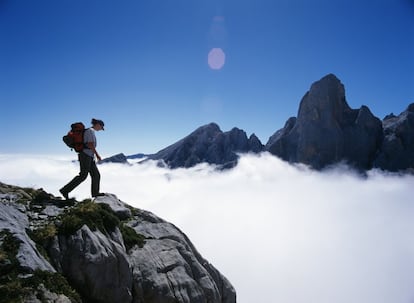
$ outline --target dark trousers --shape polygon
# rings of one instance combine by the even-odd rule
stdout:
[[[82,152],[80,152],[78,157],[80,164],[80,174],[75,177],[66,185],[61,189],[62,192],[69,193],[80,184],[87,178],[88,174],[90,174],[92,180],[91,185],[91,193],[93,197],[99,194],[100,180],[100,174],[95,162],[93,158]]]

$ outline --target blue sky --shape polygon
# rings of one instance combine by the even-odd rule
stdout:
[[[98,150],[103,157],[120,152],[127,154],[155,152],[183,137],[198,127],[216,121],[225,132],[235,126],[243,129],[249,134],[256,133],[263,143],[292,116],[296,116],[300,100],[313,82],[332,72],[345,84],[348,104],[355,109],[365,104],[380,118],[391,112],[398,114],[414,101],[414,0],[323,1],[217,0],[141,0],[137,1],[75,0],[49,1],[0,0],[0,127],[2,131],[0,153],[70,153],[61,140],[72,122],[83,121],[87,125],[92,117],[105,120],[106,130],[98,134]],[[214,48],[221,48],[226,56],[222,69],[211,69],[208,64],[208,54]]]

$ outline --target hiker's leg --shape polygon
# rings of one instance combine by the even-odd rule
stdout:
[[[92,197],[93,197],[97,196],[100,192],[100,173],[95,162],[96,161],[92,161],[90,170],[91,180],[92,178],[91,185],[91,191]]]
[[[70,192],[86,179],[91,168],[91,164],[93,163],[93,158],[89,156],[82,152],[80,152],[78,156],[80,165],[80,173],[75,177],[66,185],[60,190],[63,193],[68,193]]]

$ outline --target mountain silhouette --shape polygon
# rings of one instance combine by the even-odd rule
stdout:
[[[250,152],[257,153],[263,151],[263,146],[258,138],[253,134],[248,138],[245,132],[241,129],[235,128],[227,132],[223,132],[218,125],[214,123],[202,126],[197,129],[189,135],[175,143],[161,150],[155,154],[149,155],[149,159],[156,160],[163,160],[170,168],[185,167],[191,167],[197,164],[205,162],[211,164],[215,164],[227,168],[233,167],[237,162],[238,157],[237,153],[245,153]]]
[[[345,87],[334,74],[328,74],[311,85],[309,91],[305,93],[299,105],[297,117],[290,117],[282,128],[275,132],[264,146],[257,137],[253,134],[248,138],[244,131],[236,127],[227,132],[223,132],[215,122],[200,127],[184,138],[154,154],[148,155],[137,154],[148,159],[163,161],[169,168],[191,167],[203,162],[216,165],[220,168],[231,168],[236,165],[240,154],[247,153],[258,153],[266,151],[288,162],[305,164],[314,169],[319,170],[339,163],[344,164],[361,171],[365,171],[374,168],[395,172],[414,172],[414,104],[410,104],[407,109],[397,116],[390,114],[382,120],[375,116],[368,107],[363,105],[358,109],[353,109],[348,105],[345,94]],[[128,157],[118,155],[114,160],[120,162]]]

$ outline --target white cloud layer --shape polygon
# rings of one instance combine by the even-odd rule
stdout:
[[[235,169],[224,172],[216,172],[211,166],[201,165],[191,169],[168,170],[149,163],[129,166],[117,164],[106,164],[99,167],[102,176],[101,191],[114,193],[122,200],[136,207],[146,209],[175,224],[187,234],[203,256],[219,269],[236,288],[239,303],[265,302],[302,303],[410,303],[414,302],[414,216],[413,196],[414,177],[389,175],[377,172],[370,172],[368,178],[362,178],[342,168],[321,173],[311,171],[303,167],[294,167],[267,154],[259,156],[244,155]],[[78,165],[64,158],[32,156],[0,155],[0,182],[23,186],[43,187],[47,191],[58,196],[58,189],[78,173]],[[80,199],[89,197],[90,183],[90,178],[71,193]]]

